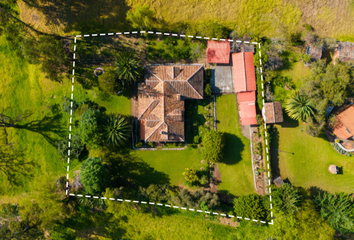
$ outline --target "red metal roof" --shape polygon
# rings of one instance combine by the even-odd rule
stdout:
[[[235,92],[251,91],[255,91],[256,89],[256,85],[255,68],[253,62],[253,53],[251,52],[242,52],[240,53],[233,53],[232,55],[233,67],[233,72],[234,84]]]
[[[249,91],[247,92],[241,92],[237,94],[238,96],[239,109],[239,113],[241,121],[241,125],[250,125],[257,124],[256,115],[256,107],[255,102],[256,98],[255,91]]]
[[[238,93],[238,101],[239,103],[244,102],[250,102],[248,101],[255,102],[256,100],[256,96],[255,91],[250,91],[246,92],[242,92]]]
[[[207,52],[207,62],[210,63],[221,63],[228,64],[230,59],[230,42],[228,41],[218,41],[210,40],[208,41]]]

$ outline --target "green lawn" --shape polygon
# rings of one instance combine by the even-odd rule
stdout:
[[[217,97],[217,118],[218,122],[217,129],[219,131],[225,132],[226,138],[226,143],[224,153],[224,158],[219,165],[222,177],[222,181],[217,190],[227,192],[237,196],[255,193],[254,182],[252,172],[252,167],[250,147],[250,141],[242,135],[240,126],[239,124],[236,100],[236,96],[232,94],[233,95],[224,95]]]
[[[58,155],[55,143],[60,137],[66,137],[68,130],[68,122],[69,114],[61,111],[64,96],[69,96],[70,88],[69,80],[64,79],[63,83],[59,83],[48,80],[41,72],[38,65],[32,65],[27,63],[10,50],[4,37],[0,37],[0,70],[2,73],[2,79],[0,82],[0,109],[5,109],[5,113],[13,118],[28,111],[32,114],[29,118],[23,120],[18,124],[25,124],[34,121],[32,126],[25,129],[8,129],[9,141],[18,149],[23,149],[26,159],[33,160],[37,165],[33,172],[33,177],[24,179],[23,185],[13,186],[9,187],[9,185],[2,174],[0,174],[0,194],[8,196],[15,195],[30,191],[35,185],[39,186],[45,179],[49,178],[54,179],[66,173],[66,166]],[[3,199],[7,197],[2,196]]]
[[[296,186],[300,186],[305,188],[316,187],[331,192],[341,192],[354,193],[354,158],[341,155],[336,152],[331,146],[324,134],[317,138],[312,137],[305,132],[305,125],[302,123],[297,123],[286,118],[286,123],[281,125],[274,125],[277,132],[271,146],[272,162],[272,172],[280,172],[282,179],[289,179],[292,184]],[[343,168],[343,174],[333,175],[328,172],[328,167],[331,163]],[[281,152],[277,152],[276,149],[282,150],[290,153]]]
[[[170,183],[173,185],[184,185],[184,177],[182,174],[185,170],[185,168],[193,167],[198,170],[203,166],[205,170],[208,167],[206,163],[201,164],[202,156],[198,153],[199,149],[193,148],[189,146],[186,150],[176,151],[135,151],[135,154],[152,167],[157,171],[167,174],[170,179]]]

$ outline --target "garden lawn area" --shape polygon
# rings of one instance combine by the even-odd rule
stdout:
[[[216,100],[217,114],[218,125],[217,126],[217,130],[225,133],[225,138],[226,142],[224,152],[224,158],[218,165],[221,172],[221,183],[218,187],[218,192],[223,191],[237,196],[256,193],[254,186],[250,147],[250,141],[242,135],[239,123],[238,116],[236,98],[235,94],[227,95],[218,96]]]
[[[204,167],[204,169],[207,169],[207,163],[201,164],[202,157],[199,153],[199,149],[188,146],[188,148],[184,150],[178,151],[161,150],[155,151],[135,151],[135,154],[157,171],[167,174],[170,179],[170,183],[173,185],[185,185],[184,177],[182,174],[186,168],[194,167],[195,169],[200,170],[200,167]]]
[[[302,79],[308,77],[310,77],[310,68],[304,66],[304,63],[300,61],[293,63],[288,63],[289,65],[287,69],[283,69],[279,70],[279,74],[280,76],[288,78],[295,85],[295,89],[300,89],[300,88],[302,84]],[[287,98],[287,95],[292,91],[290,90],[286,90],[283,85],[281,86],[273,86],[273,90],[274,94],[276,97],[276,101],[281,101],[284,108],[284,103]]]
[[[61,175],[65,175],[66,171],[66,165],[58,154],[55,142],[62,137],[68,137],[68,130],[69,114],[61,110],[64,95],[69,97],[71,86],[68,79],[64,79],[62,83],[53,82],[46,78],[41,71],[38,65],[33,65],[29,64],[19,57],[8,46],[4,36],[0,36],[0,70],[2,73],[2,79],[0,82],[0,109],[5,109],[5,113],[13,118],[27,111],[31,113],[30,117],[19,122],[20,125],[32,122],[32,126],[30,126],[25,129],[17,129],[7,128],[9,143],[14,143],[14,147],[24,151],[24,159],[33,160],[36,165],[33,172],[28,168],[28,172],[33,176],[23,179],[23,185],[15,185],[10,187],[4,176],[0,174],[0,197],[2,201],[6,201],[6,198],[27,192],[31,192],[35,188],[41,186],[45,181],[49,179],[53,181]]]
[[[306,188],[315,187],[328,191],[332,193],[341,192],[354,193],[354,158],[341,155],[334,150],[323,133],[317,139],[306,133],[306,126],[302,123],[298,124],[286,117],[286,123],[281,125],[275,125],[275,127],[280,134],[276,134],[271,146],[272,170],[280,172],[282,179],[288,179],[294,185]],[[328,167],[333,163],[342,169],[342,174],[334,175],[328,172]],[[276,149],[282,150],[290,153],[281,152],[277,152]]]

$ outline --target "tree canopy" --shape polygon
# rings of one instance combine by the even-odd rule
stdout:
[[[79,132],[82,142],[87,145],[91,147],[98,147],[98,146],[100,139],[99,120],[100,122],[101,115],[100,111],[90,108],[81,116],[79,130]]]
[[[316,204],[320,210],[320,214],[323,218],[327,220],[328,224],[337,230],[344,233],[349,232],[354,232],[354,203],[350,195],[342,193],[337,195],[324,192],[323,194],[319,194],[315,199]]]
[[[81,164],[80,180],[83,185],[84,185],[85,189],[88,193],[95,194],[99,194],[104,191],[107,186],[108,188],[108,185],[110,181],[110,175],[108,170],[103,163],[101,158],[91,157]]]
[[[120,146],[124,144],[129,138],[131,130],[130,126],[129,121],[125,116],[117,114],[108,114],[108,115],[102,117],[102,137],[104,142],[108,144],[116,146]]]
[[[238,216],[247,217],[247,218],[260,220],[260,218],[264,220],[268,218],[268,212],[266,208],[264,206],[262,196],[255,194],[251,194],[247,195],[244,195],[237,198],[234,198],[233,202],[234,206],[234,211],[237,217]]]
[[[126,84],[130,84],[132,80],[136,81],[136,78],[139,74],[139,68],[138,63],[133,54],[129,52],[121,52],[117,55],[116,64],[117,68],[116,70],[118,75]]]
[[[208,132],[203,136],[202,141],[203,145],[202,154],[206,161],[214,163],[218,162],[222,159],[223,155],[223,150],[225,143],[224,135],[222,132],[218,132],[213,130]]]
[[[314,103],[316,103],[315,108],[317,113],[316,116],[316,120],[320,121],[324,119],[326,111],[329,106],[339,106],[343,104],[345,99],[352,95],[354,92],[354,64],[350,62],[340,63],[342,62],[337,61],[335,65],[331,64],[326,65],[325,60],[320,60],[311,64],[311,76],[303,81],[303,85],[301,89],[301,93],[307,96]]]
[[[297,120],[306,121],[311,118],[314,114],[314,107],[311,101],[306,95],[302,95],[299,91],[295,91],[290,98],[286,101],[286,105],[285,109],[290,117],[293,119]]]
[[[133,27],[133,28],[141,30],[149,30],[153,25],[153,21],[155,20],[154,16],[154,12],[152,11],[148,5],[140,5],[134,10],[129,10],[127,13],[127,20],[131,22]]]
[[[275,208],[287,214],[293,214],[299,211],[300,202],[301,198],[301,194],[300,193],[295,187],[288,183],[284,183],[279,189],[272,191],[272,192],[274,203]]]

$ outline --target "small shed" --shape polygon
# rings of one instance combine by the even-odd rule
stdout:
[[[267,102],[269,103],[265,103],[263,106],[262,112],[265,123],[271,124],[274,123],[278,123],[283,122],[283,112],[281,102]]]
[[[278,187],[276,188],[280,188],[284,183],[281,177],[280,176],[273,180],[274,184]]]
[[[339,42],[337,46],[334,51],[334,59],[338,58],[342,62],[354,60],[354,43],[350,42]]]
[[[328,169],[331,174],[338,174],[338,167],[336,165],[332,164],[333,165],[330,165]]]
[[[209,40],[207,44],[207,61],[208,63],[212,63],[229,64],[230,60],[230,42],[228,41],[219,41]]]

